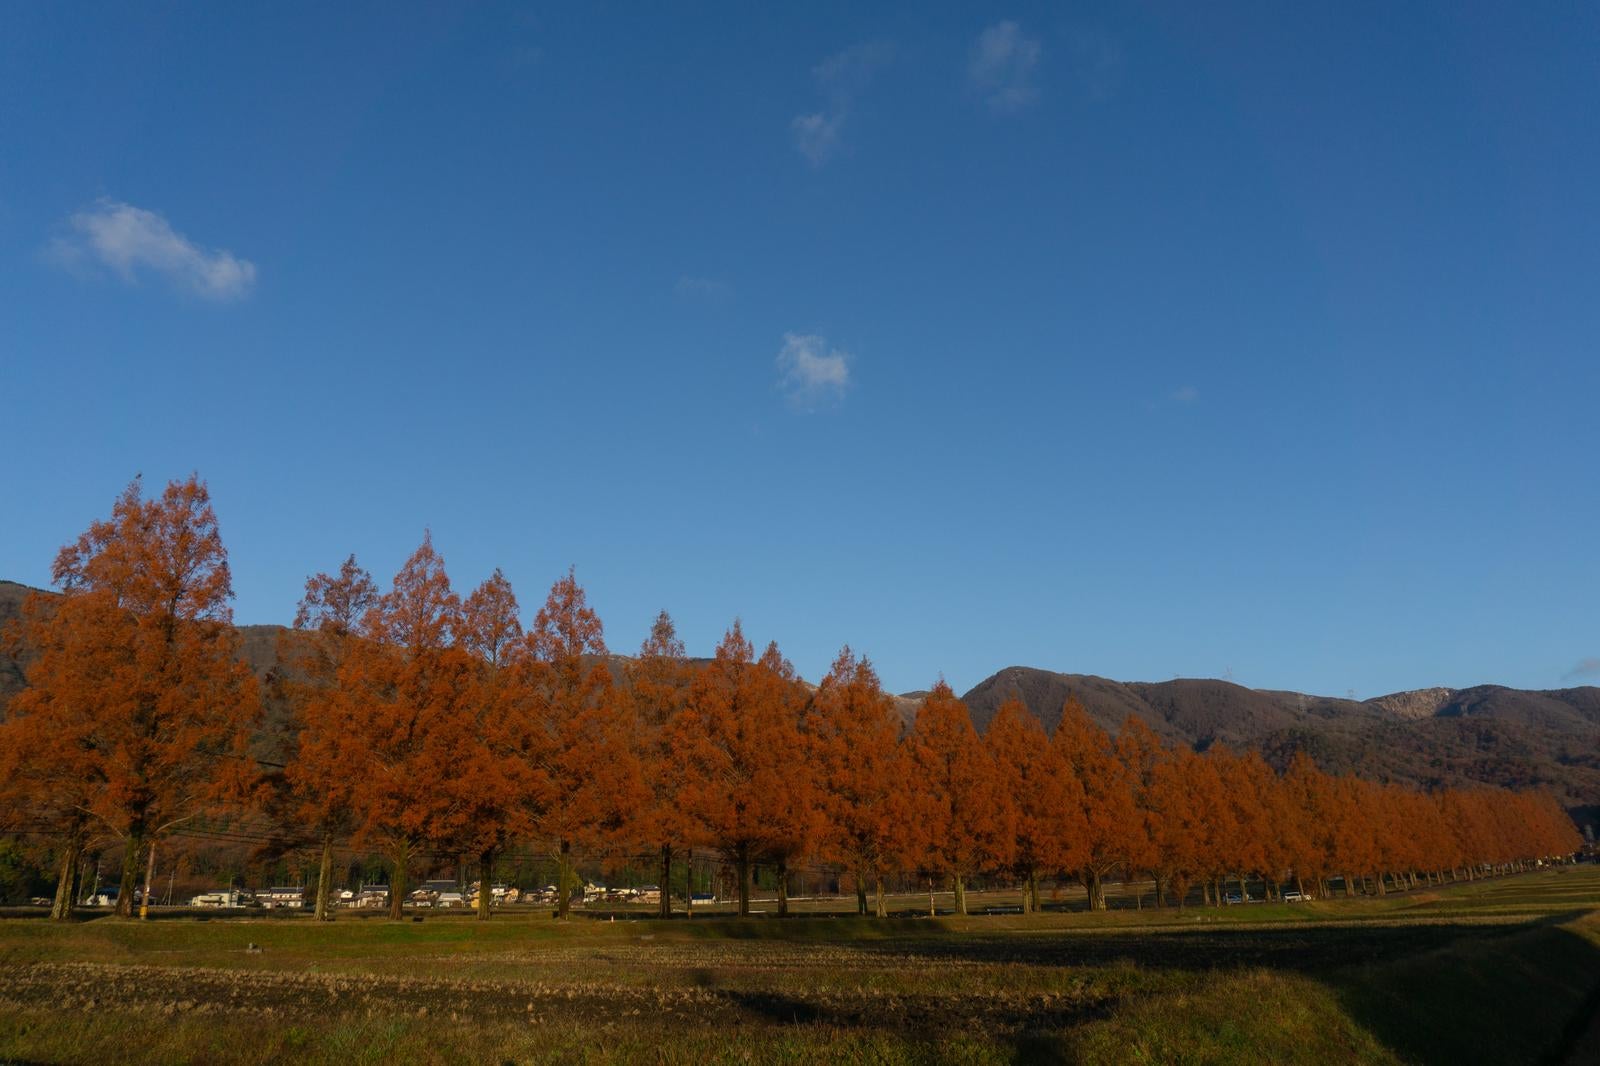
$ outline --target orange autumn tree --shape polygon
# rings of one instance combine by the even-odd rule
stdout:
[[[1085,844],[1086,828],[1083,787],[1051,742],[1041,723],[1014,695],[1001,703],[982,738],[993,762],[998,786],[1006,795],[1014,813],[1011,870],[1022,882],[1024,913],[1039,911],[1039,876],[1057,871],[1081,868],[1086,859]]]
[[[570,568],[568,574],[555,582],[526,637],[534,704],[542,725],[553,798],[537,819],[540,833],[555,844],[558,867],[558,916],[567,918],[576,881],[573,845],[604,846],[622,837],[649,799],[632,724],[631,709],[612,684],[602,623],[587,602],[586,594]]]
[[[8,632],[30,686],[12,700],[8,717],[0,723],[0,808],[10,811],[18,829],[30,822],[46,827],[60,842],[51,918],[60,922],[72,918],[78,893],[77,874],[84,850],[107,835],[103,826],[89,813],[97,792],[95,739],[98,722],[97,706],[116,686],[124,665],[123,648],[105,637],[129,621],[112,596],[82,596],[69,602],[69,617],[55,620],[56,598],[33,591],[25,602],[21,619]]]
[[[1130,774],[1105,731],[1093,722],[1076,696],[1068,696],[1051,742],[1084,788],[1085,854],[1079,876],[1085,886],[1091,910],[1106,910],[1104,881],[1124,863],[1144,831]]]
[[[630,691],[633,699],[635,731],[649,792],[634,829],[635,837],[660,849],[660,917],[670,917],[674,849],[692,845],[691,822],[682,805],[683,767],[672,741],[676,721],[686,702],[690,674],[685,647],[668,612],[660,611],[629,670]],[[692,911],[692,884],[686,892],[686,903]],[[685,857],[690,861],[692,878],[692,851]]]
[[[779,917],[789,914],[789,874],[796,863],[814,852],[825,828],[812,748],[804,727],[809,702],[792,663],[783,658],[775,642],[770,642],[757,664],[757,705],[767,719],[762,730],[768,735],[768,752],[764,760],[763,781],[771,780],[771,794],[767,804],[767,825],[760,854],[775,865]]]
[[[52,577],[64,594],[52,611],[33,610],[22,620],[22,639],[30,652],[29,687],[10,703],[9,718],[40,741],[53,735],[59,743],[35,747],[45,777],[52,766],[82,775],[78,807],[122,841],[125,850],[116,913],[130,916],[141,865],[153,860],[153,847],[165,833],[243,795],[249,777],[248,738],[260,711],[256,681],[239,657],[238,635],[231,625],[231,574],[206,484],[193,477],[169,483],[159,498],[145,500],[137,480],[116,500],[109,519],[96,522],[57,555]]]
[[[769,856],[785,865],[810,844],[810,813],[815,806],[808,793],[795,798],[792,792],[803,772],[804,761],[798,715],[799,703],[792,695],[793,671],[772,644],[759,662],[737,619],[717,647],[713,661],[693,679],[686,708],[677,718],[672,745],[684,763],[683,803],[701,838],[731,859],[736,871],[739,915],[749,914],[754,863]]]
[[[498,569],[463,602],[457,641],[475,663],[464,714],[457,724],[466,727],[462,742],[464,760],[441,785],[451,798],[452,823],[441,827],[448,848],[475,856],[479,866],[478,919],[489,919],[495,862],[515,840],[529,837],[555,797],[549,771],[548,735],[539,722],[531,686],[517,601],[510,583]]]
[[[928,870],[951,879],[957,913],[966,915],[966,882],[981,869],[1007,866],[1013,859],[1015,813],[1007,792],[999,787],[992,759],[974,729],[966,706],[941,678],[922,702],[906,740],[918,849]]]
[[[341,735],[333,741],[345,745],[335,759],[352,777],[352,806],[357,816],[356,842],[377,846],[391,866],[390,918],[401,918],[411,870],[441,836],[441,825],[455,814],[456,799],[446,787],[467,755],[475,663],[455,642],[461,622],[461,605],[429,535],[425,539],[396,575],[392,587],[367,613],[365,625],[370,638],[353,643],[342,667],[334,697],[338,708],[324,723]]]
[[[817,689],[807,721],[827,825],[824,831],[824,850],[852,873],[856,885],[858,913],[866,914],[869,883],[875,890],[874,912],[879,918],[887,915],[882,882],[906,836],[905,762],[899,743],[900,723],[868,659],[858,658],[846,645]]]
[[[294,832],[310,833],[320,852],[314,911],[317,920],[332,920],[331,898],[335,840],[353,830],[352,806],[358,768],[349,761],[350,752],[341,705],[336,695],[352,644],[366,638],[366,616],[378,599],[377,585],[351,554],[335,574],[319,573],[308,578],[294,621],[294,630],[279,637],[279,653],[289,672],[279,684],[290,708],[291,747],[283,772],[269,780],[264,802],[275,823]]]

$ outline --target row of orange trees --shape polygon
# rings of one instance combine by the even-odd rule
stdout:
[[[774,643],[758,653],[736,620],[709,661],[691,661],[664,611],[635,657],[610,657],[600,621],[569,571],[526,627],[511,584],[498,572],[461,597],[427,538],[383,592],[355,560],[311,578],[270,686],[290,710],[283,766],[257,761],[262,695],[231,625],[228,563],[205,486],[191,477],[146,500],[135,485],[55,561],[62,597],[32,599],[15,633],[28,681],[0,723],[0,777],[15,809],[61,838],[56,915],[70,914],[78,858],[91,835],[110,832],[125,846],[118,908],[127,913],[158,838],[203,819],[265,815],[281,838],[321,851],[317,914],[328,914],[335,848],[347,843],[380,851],[391,865],[390,908],[398,916],[410,874],[431,854],[473,856],[485,885],[507,849],[532,841],[547,845],[558,859],[565,914],[576,854],[657,852],[665,888],[685,851],[710,848],[737,869],[741,912],[746,910],[756,863],[776,866],[782,912],[789,868],[820,859],[850,874],[861,910],[884,914],[884,878],[909,871],[950,885],[963,912],[966,884],[979,874],[1023,884],[1025,907],[1037,907],[1039,879],[1065,875],[1083,882],[1093,907],[1105,907],[1104,881],[1115,874],[1151,876],[1161,902],[1222,901],[1229,878],[1322,893],[1336,876],[1349,892],[1462,876],[1576,850],[1577,832],[1551,797],[1482,788],[1429,793],[1321,773],[1302,755],[1281,775],[1255,755],[1171,747],[1133,718],[1112,738],[1071,700],[1052,734],[1016,699],[1003,704],[981,737],[962,702],[940,681],[904,724],[867,661],[845,648],[817,687],[804,685]]]

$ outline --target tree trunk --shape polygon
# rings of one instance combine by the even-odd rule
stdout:
[[[133,916],[133,900],[136,890],[140,863],[143,858],[144,844],[144,833],[142,824],[135,822],[126,839],[117,900],[114,913],[119,917],[128,918]]]
[[[318,878],[315,899],[314,918],[319,921],[331,921],[333,917],[331,902],[331,895],[333,868],[333,836],[330,831],[323,836]]]
[[[1354,895],[1354,879],[1350,874],[1346,873],[1343,877],[1345,889],[1346,898],[1352,898]]]
[[[1030,870],[1027,879],[1026,891],[1031,901],[1031,912],[1036,914],[1041,912],[1037,871]]]
[[[858,868],[856,872],[856,891],[859,915],[865,917],[868,913],[868,891],[865,870]]]
[[[738,891],[738,916],[743,917],[750,915],[750,901],[752,893],[752,867],[748,845],[741,843],[735,848],[735,861]]]
[[[887,911],[882,876],[879,874],[875,876],[875,892],[876,898],[875,915],[879,918],[887,918]]]
[[[574,878],[571,861],[570,840],[562,839],[559,846],[558,877],[558,917],[564,921],[569,915]]]
[[[778,912],[779,917],[787,917],[789,913],[788,884],[788,869],[786,860],[780,858],[777,863],[777,870]]]
[[[143,921],[148,919],[148,912],[151,896],[151,888],[154,874],[155,852],[155,839],[151,838],[148,849],[143,891],[140,898],[139,919]]]
[[[693,912],[694,881],[692,855],[692,848],[685,848],[685,873],[686,893],[685,902],[686,918],[692,918]]]
[[[492,847],[481,853],[479,867],[479,888],[477,902],[477,920],[482,921],[489,921],[492,911],[492,879],[495,854]]]
[[[663,843],[661,847],[661,868],[659,882],[661,889],[658,914],[661,918],[666,919],[671,917],[671,887],[672,849],[670,843]]]
[[[83,831],[81,822],[75,821],[69,833],[63,852],[58,873],[58,881],[51,912],[52,921],[69,921],[73,915],[77,885],[77,870],[83,849]]]
[[[958,872],[953,875],[954,902],[957,913],[962,916],[967,916],[967,910],[963,876]]]
[[[1101,875],[1098,869],[1092,867],[1085,870],[1085,880],[1086,888],[1089,899],[1089,910],[1094,911],[1102,911],[1107,909]]]
[[[407,869],[409,858],[409,845],[405,843],[396,845],[390,857],[392,870],[389,898],[389,917],[393,920],[403,919],[403,910],[407,886]]]

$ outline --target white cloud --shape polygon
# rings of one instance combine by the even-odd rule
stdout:
[[[841,147],[840,132],[857,98],[867,87],[876,71],[893,59],[893,46],[881,43],[852,45],[813,67],[812,77],[829,104],[823,110],[797,115],[791,120],[790,127],[795,146],[813,167],[821,167]]]
[[[680,298],[704,300],[710,302],[719,302],[726,299],[732,295],[732,287],[727,283],[716,279],[684,275],[679,277],[674,286],[674,291]]]
[[[174,230],[162,215],[124,203],[102,198],[90,207],[69,217],[70,235],[56,239],[47,251],[50,258],[63,266],[76,267],[92,260],[111,270],[128,283],[135,282],[141,272],[148,271],[162,277],[175,288],[209,299],[224,301],[243,297],[255,283],[256,265],[222,249],[207,251]]]
[[[1039,39],[1025,36],[1017,22],[1006,20],[984,29],[974,44],[969,65],[969,78],[973,87],[983,94],[991,109],[997,112],[1013,112],[1033,103],[1038,97],[1038,91],[1033,82],[1042,51]]]
[[[796,116],[790,123],[796,149],[815,167],[820,167],[834,154],[839,145],[839,131],[844,121],[844,114],[825,115],[820,112]]]
[[[1198,402],[1200,395],[1198,388],[1192,385],[1183,385],[1172,392],[1170,398],[1176,403],[1188,405]]]
[[[779,371],[779,385],[794,406],[804,410],[813,410],[823,404],[840,400],[851,385],[850,354],[840,349],[831,348],[825,338],[817,335],[785,333],[783,346],[776,360]]]

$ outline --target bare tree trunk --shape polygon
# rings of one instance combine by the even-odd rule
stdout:
[[[574,876],[571,861],[570,840],[562,839],[559,846],[558,877],[558,918],[565,920],[569,915]]]
[[[661,868],[659,882],[661,889],[658,914],[662,919],[671,918],[671,888],[672,848],[670,843],[663,843],[661,847]]]
[[[143,891],[140,898],[139,917],[141,921],[147,920],[151,894],[151,887],[154,874],[155,852],[156,841],[152,837],[147,850],[147,859]]]
[[[400,920],[403,916],[403,910],[407,886],[407,870],[410,849],[407,841],[395,845],[391,857],[392,874],[389,895],[389,917],[393,920]]]
[[[788,869],[786,860],[781,858],[777,862],[777,868],[778,913],[779,917],[787,917],[789,913],[788,884]]]
[[[1030,886],[1031,874],[1025,876],[1021,888],[1021,911],[1024,916],[1031,914],[1031,905]]]
[[[314,916],[317,921],[332,921],[331,893],[333,869],[333,836],[331,832],[326,832],[323,837],[317,885],[315,897]]]
[[[492,879],[495,854],[493,847],[481,853],[479,869],[479,888],[477,902],[477,920],[482,921],[489,921],[492,911]]]
[[[962,875],[958,872],[953,875],[954,900],[957,913],[963,916],[967,915],[964,881]]]
[[[136,892],[140,861],[143,857],[144,845],[144,827],[142,821],[136,821],[131,827],[126,839],[115,912],[117,917],[130,918],[133,914],[133,898]]]
[[[883,881],[880,873],[875,876],[875,890],[876,898],[875,915],[879,918],[886,918],[887,914],[886,901],[884,892]]]
[[[869,913],[868,902],[868,890],[865,869],[857,868],[855,880],[858,909],[858,915],[865,916]]]
[[[686,917],[692,919],[693,909],[694,883],[692,853],[692,848],[685,848],[685,874],[686,892],[685,903]]]
[[[1031,901],[1031,912],[1036,914],[1041,912],[1041,908],[1039,896],[1038,872],[1030,869],[1027,880],[1026,891]]]
[[[75,821],[69,833],[60,862],[57,886],[51,912],[51,920],[60,921],[70,920],[74,912],[77,883],[77,870],[83,849],[83,831],[81,821]]]
[[[1097,868],[1091,867],[1085,870],[1085,883],[1089,898],[1089,910],[1094,911],[1103,911],[1107,909],[1103,885],[1100,872]]]
[[[743,917],[750,915],[750,901],[752,893],[752,866],[748,845],[740,843],[735,849],[735,861],[738,897],[737,914]]]

